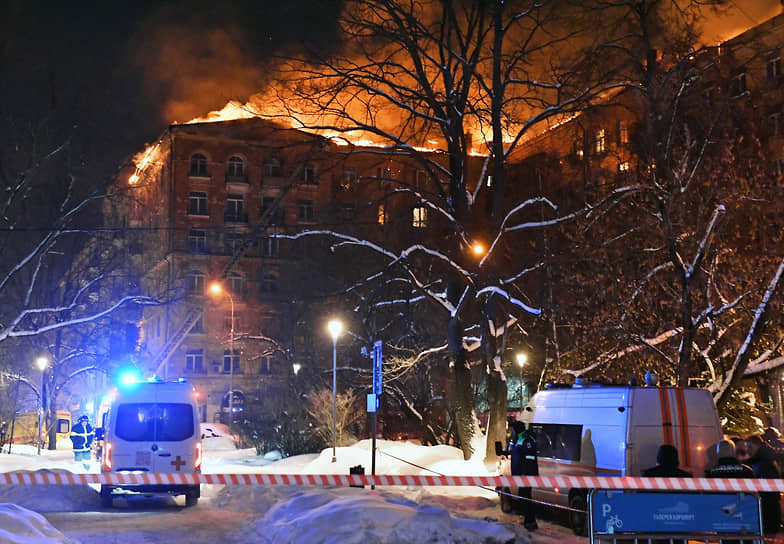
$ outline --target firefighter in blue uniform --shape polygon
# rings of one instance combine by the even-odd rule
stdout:
[[[92,427],[89,423],[89,419],[87,415],[82,415],[77,422],[72,428],[70,436],[73,446],[74,456],[76,463],[81,462],[86,470],[90,470],[90,458],[91,446],[94,436],[94,431]]]
[[[510,442],[511,464],[511,475],[516,476],[520,475],[529,476],[538,476],[537,446],[532,433],[526,431],[525,423],[520,421],[513,421],[513,434]],[[538,527],[535,517],[535,506],[531,498],[531,487],[520,487],[518,493],[522,499],[520,507],[524,516],[524,527],[530,531],[535,531]]]

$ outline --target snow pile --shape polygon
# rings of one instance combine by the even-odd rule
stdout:
[[[56,529],[41,515],[14,504],[0,503],[0,542],[7,544],[27,544],[31,543],[42,544],[77,544],[74,540],[68,538]]]
[[[280,488],[264,489],[240,486],[225,488],[214,500],[214,506],[226,510],[254,512],[244,526],[232,534],[234,541],[292,544],[302,542],[341,543],[363,543],[368,542],[391,543],[403,542],[454,543],[506,543],[523,541],[509,526],[490,520],[454,517],[442,508],[421,505],[394,494],[375,490],[348,488]]]
[[[92,510],[99,508],[100,502],[98,493],[88,486],[80,485],[38,485],[34,486],[12,485],[0,486],[0,502],[8,502],[43,513],[68,511],[69,512]],[[66,472],[62,470],[57,471],[41,470],[41,473]]]

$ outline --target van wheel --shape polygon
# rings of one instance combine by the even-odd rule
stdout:
[[[194,490],[185,492],[185,506],[188,507],[196,506],[198,502],[200,494],[200,487],[196,486]]]
[[[499,493],[501,511],[505,513],[509,513],[513,512],[514,508],[514,503],[513,498],[507,494],[510,493],[510,488],[504,487],[499,489],[504,493]]]
[[[110,488],[105,488],[102,484],[100,491],[100,495],[101,503],[102,507],[109,508],[113,506],[112,492]]]
[[[572,495],[569,499],[569,507],[579,511],[569,511],[569,523],[571,528],[575,535],[582,536],[587,536],[588,532],[587,521],[587,503],[586,496],[582,493],[579,492]]]

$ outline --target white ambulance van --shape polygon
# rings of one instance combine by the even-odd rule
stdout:
[[[171,382],[157,381],[149,381],[126,384],[118,388],[109,409],[106,419],[102,464],[102,472],[151,473],[189,473],[200,472],[202,459],[202,447],[195,391],[192,385],[184,381]],[[184,495],[186,507],[196,505],[200,496],[200,485],[115,485],[101,485],[100,494],[103,506],[112,506],[113,495],[125,493]]]
[[[521,418],[537,439],[539,475],[561,475],[639,476],[645,469],[655,466],[658,448],[665,443],[678,448],[680,467],[698,476],[702,475],[723,435],[714,401],[709,391],[695,388],[612,386],[585,383],[576,385],[550,387],[536,393],[524,410]],[[588,489],[533,489],[533,499],[586,510]],[[585,516],[571,511],[570,523],[575,533],[582,534],[585,528]],[[509,466],[506,460],[500,468],[503,473],[509,474]]]

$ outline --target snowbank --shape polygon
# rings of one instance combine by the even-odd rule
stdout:
[[[78,544],[77,542],[67,537],[55,528],[41,515],[15,504],[0,503],[0,542],[7,544]]]
[[[100,501],[98,493],[88,486],[80,485],[37,485],[33,486],[13,485],[0,486],[0,502],[12,503],[41,513],[58,512],[74,512],[100,509]],[[67,471],[61,470],[50,471],[44,469],[36,472],[61,473]]]

